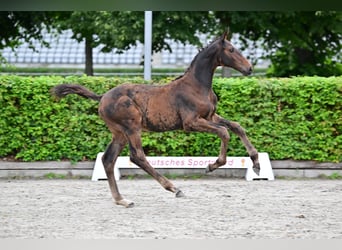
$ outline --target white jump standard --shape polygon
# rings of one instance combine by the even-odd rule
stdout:
[[[228,169],[246,169],[245,179],[248,181],[259,180],[274,180],[274,176],[271,164],[268,153],[259,153],[260,171],[258,176],[253,169],[253,164],[250,157],[227,157],[227,161],[225,165],[219,168]],[[196,169],[201,168],[205,169],[207,165],[214,162],[218,158],[214,157],[160,157],[146,156],[147,159],[151,166],[157,169]],[[123,156],[124,157],[118,157],[114,168],[114,172],[116,180],[119,180],[121,176],[120,172],[120,168],[124,169],[135,168],[139,168],[138,166],[131,162],[128,156],[127,157]],[[92,176],[92,181],[96,181],[107,178],[101,158],[102,158],[103,152],[97,154],[97,156]]]

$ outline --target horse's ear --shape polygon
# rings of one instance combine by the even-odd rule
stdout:
[[[222,42],[226,39],[228,34],[228,30],[226,31],[225,31],[221,37]]]
[[[221,37],[222,42],[225,42],[223,41],[228,39],[229,31],[229,27],[227,27],[227,29],[223,34]]]
[[[221,42],[223,47],[225,47],[225,41],[227,38],[227,37],[229,30],[228,29],[222,34],[221,38]]]

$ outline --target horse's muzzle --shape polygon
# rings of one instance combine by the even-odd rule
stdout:
[[[253,71],[252,67],[250,67],[248,68],[242,72],[244,74],[242,75],[248,76],[246,75],[251,75]]]

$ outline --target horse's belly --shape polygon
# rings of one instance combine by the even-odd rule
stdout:
[[[167,116],[159,114],[155,114],[157,115],[151,115],[146,118],[148,119],[143,120],[144,124],[143,123],[144,130],[158,132],[168,131],[173,130],[177,130],[182,128],[181,120],[177,118],[179,117],[173,116]]]

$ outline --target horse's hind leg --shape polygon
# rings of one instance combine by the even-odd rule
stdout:
[[[102,160],[107,177],[112,196],[115,201],[116,204],[125,206],[126,207],[133,207],[134,203],[131,201],[124,199],[121,195],[118,189],[115,178],[114,173],[114,166],[117,158],[126,144],[127,144],[127,140],[122,134],[118,134],[113,136],[113,140],[112,141],[108,146],[102,158]]]
[[[147,160],[142,147],[140,131],[127,136],[129,141],[130,153],[130,160],[134,163],[140,167],[146,172],[149,174],[162,185],[163,188],[174,193],[175,193],[176,197],[183,197],[184,195],[182,191],[177,188],[165,177],[159,173],[151,166]]]

